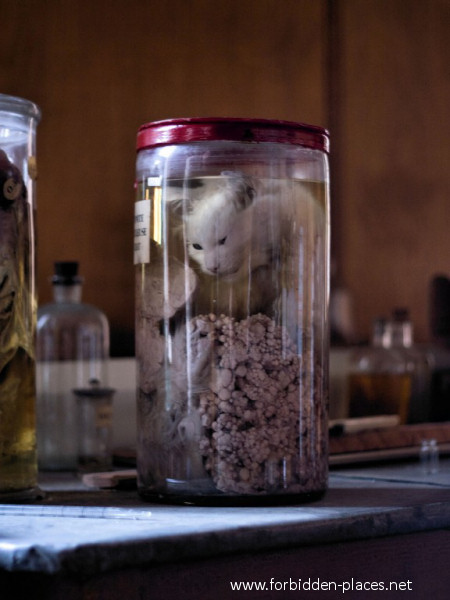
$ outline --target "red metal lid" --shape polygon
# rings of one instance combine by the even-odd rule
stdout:
[[[329,153],[329,132],[323,128],[306,124],[279,120],[231,118],[179,118],[152,122],[143,125],[139,128],[137,138],[137,150],[159,146],[204,141],[217,141],[222,140],[248,142],[267,142],[299,145]]]

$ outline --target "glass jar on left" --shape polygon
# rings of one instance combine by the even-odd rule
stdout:
[[[35,279],[35,229],[36,131],[42,113],[35,103],[22,98],[0,94],[0,337],[0,502],[17,501],[38,497],[35,410],[35,339],[37,302]]]

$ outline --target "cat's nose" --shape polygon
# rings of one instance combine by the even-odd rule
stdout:
[[[219,261],[215,259],[213,261],[212,258],[209,260],[205,260],[205,265],[204,265],[207,271],[211,273],[217,273],[219,270]]]

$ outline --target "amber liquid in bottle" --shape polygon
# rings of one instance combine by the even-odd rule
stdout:
[[[370,416],[384,414],[398,414],[402,423],[406,422],[408,414],[411,391],[411,378],[409,374],[405,373],[360,373],[358,374],[351,374],[349,378],[350,412],[352,417]]]

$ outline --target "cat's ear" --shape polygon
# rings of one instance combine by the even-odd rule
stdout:
[[[188,199],[182,198],[178,198],[169,201],[168,204],[169,210],[171,214],[179,218],[185,218],[186,214],[192,211],[192,201]]]
[[[250,206],[252,203],[256,194],[255,188],[252,179],[239,172],[224,172],[221,174],[227,176],[227,187],[232,193],[233,202],[237,210],[243,210]]]
[[[180,218],[185,218],[186,214],[192,212],[193,208],[193,200],[189,192],[190,185],[186,185],[186,188],[180,184],[169,183],[165,186],[164,191],[165,202],[170,213],[174,216]],[[195,183],[191,187],[200,187],[199,183]]]

